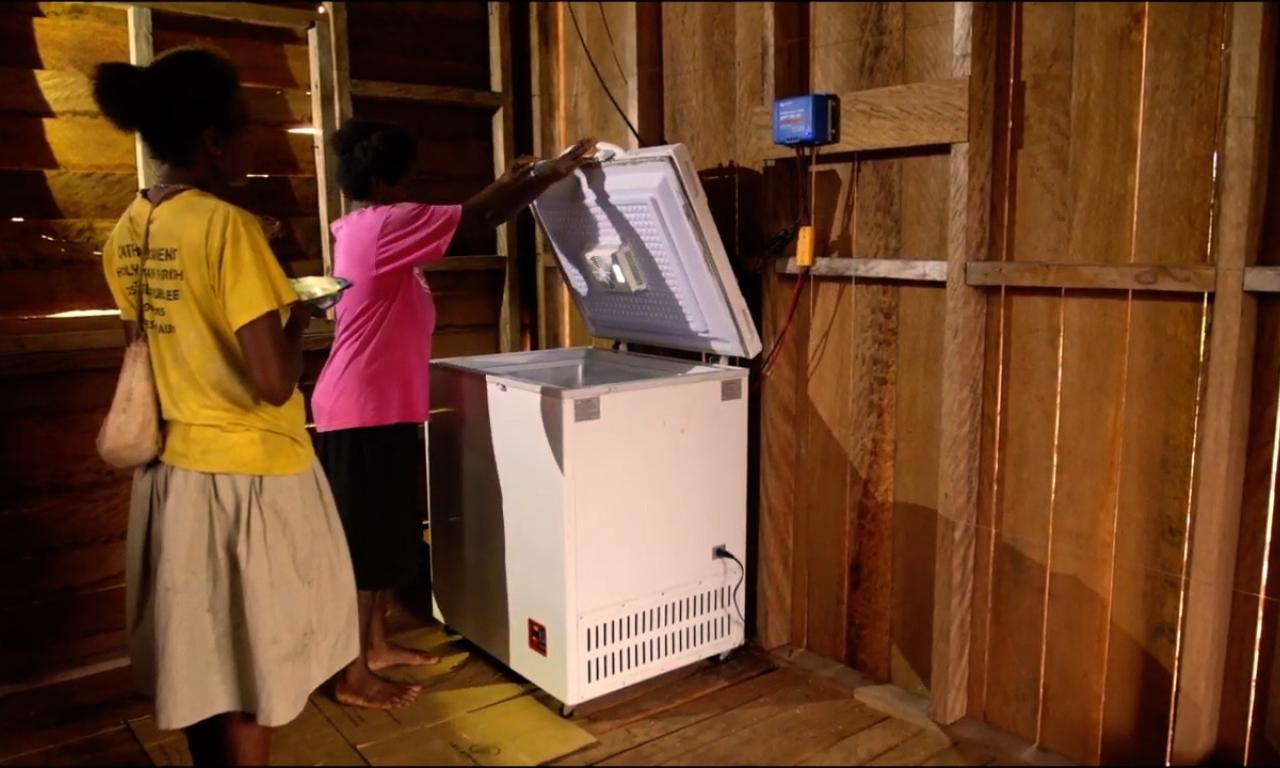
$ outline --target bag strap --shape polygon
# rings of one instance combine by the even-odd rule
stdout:
[[[146,293],[146,262],[149,255],[149,235],[153,214],[160,205],[178,194],[191,188],[189,185],[157,185],[152,189],[161,188],[168,190],[159,200],[151,201],[146,190],[142,191],[143,196],[147,198],[150,205],[145,222],[139,257],[138,277],[135,283],[137,296],[136,319],[139,329],[138,340],[145,340],[147,331],[144,314],[144,309]]]

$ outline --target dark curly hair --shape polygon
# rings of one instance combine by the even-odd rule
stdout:
[[[396,125],[356,119],[350,119],[345,121],[333,138],[333,147],[338,157],[338,181],[343,191],[350,199],[366,201],[372,196],[375,179],[387,185],[395,185],[404,181],[412,171],[416,162],[417,148],[416,141],[406,130]]]
[[[156,160],[175,165],[185,165],[193,159],[203,133],[211,127],[224,137],[230,137],[245,127],[249,120],[237,70],[227,58],[215,51],[199,48],[182,48],[165,53],[144,67],[115,62],[99,64],[93,78],[93,94],[98,106],[111,122],[122,130],[139,132],[150,153]]]

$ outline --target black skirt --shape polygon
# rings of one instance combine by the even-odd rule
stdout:
[[[358,590],[399,589],[415,585],[424,578],[423,527],[425,513],[418,501],[419,475],[425,473],[424,458],[416,424],[397,424],[385,426],[340,430],[317,434],[317,454],[329,481],[348,541]]]

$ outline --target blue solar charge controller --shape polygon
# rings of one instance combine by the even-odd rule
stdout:
[[[785,146],[821,146],[838,142],[839,99],[835,94],[807,94],[775,101],[773,108],[773,140],[775,144]]]

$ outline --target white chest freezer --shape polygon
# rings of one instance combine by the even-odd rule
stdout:
[[[709,212],[703,189],[683,145],[623,152],[552,187],[533,206],[593,337],[708,354],[716,361],[702,364],[666,357],[589,349],[564,349],[437,360],[431,368],[433,417],[428,427],[428,469],[434,610],[437,618],[569,708],[684,665],[726,653],[744,643],[747,467],[747,371],[723,360],[757,356],[761,344]],[[737,560],[716,556],[721,547]]]

